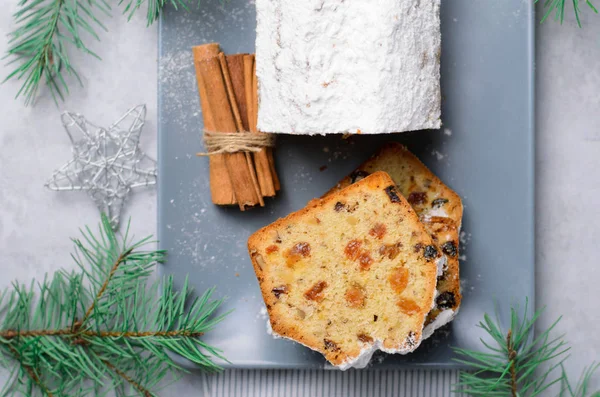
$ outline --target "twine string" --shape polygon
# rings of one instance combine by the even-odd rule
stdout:
[[[258,152],[263,148],[275,146],[275,136],[272,134],[265,134],[230,132],[222,132],[204,131],[203,139],[206,152],[197,154],[201,156],[208,156],[225,153],[248,152]]]

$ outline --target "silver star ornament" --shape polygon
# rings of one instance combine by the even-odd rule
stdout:
[[[108,216],[114,230],[118,229],[122,207],[132,189],[156,184],[157,173],[156,162],[139,149],[139,141],[146,114],[145,104],[131,109],[107,129],[93,125],[83,115],[67,112],[63,113],[61,117],[63,125],[71,142],[73,159],[56,171],[45,185],[49,189],[57,191],[68,191],[81,190],[86,191],[93,200],[100,211]]]

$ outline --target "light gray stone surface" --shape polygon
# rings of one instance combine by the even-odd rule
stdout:
[[[540,325],[548,325],[562,314],[564,318],[557,328],[558,333],[566,332],[573,348],[568,365],[568,372],[577,376],[586,365],[600,358],[600,312],[598,308],[600,271],[595,252],[600,240],[600,115],[598,111],[600,103],[600,17],[585,11],[582,19],[584,29],[577,28],[573,17],[569,15],[563,26],[549,21],[537,29],[536,49],[537,71],[537,240],[536,299],[538,307],[547,306]],[[144,102],[149,108],[141,146],[151,156],[156,157],[156,101],[157,38],[155,26],[147,29],[143,15],[138,15],[128,24],[116,11],[113,18],[105,20],[109,33],[101,33],[102,42],[88,41],[103,61],[73,53],[73,62],[82,76],[84,88],[73,84],[71,95],[58,108],[47,95],[42,96],[35,107],[25,108],[21,100],[12,99],[20,85],[13,81],[0,85],[0,287],[8,286],[12,280],[25,281],[60,268],[72,268],[70,237],[77,236],[79,226],[98,223],[98,211],[83,192],[59,193],[44,190],[43,185],[54,170],[70,159],[70,145],[59,118],[62,110],[81,112],[98,125],[108,125],[130,107]],[[133,193],[123,213],[124,219],[133,218],[132,230],[139,238],[156,231],[156,194],[153,188]],[[169,386],[161,395],[197,395],[202,388],[201,377],[189,374],[177,384]],[[0,11],[0,53],[4,53],[7,46],[6,34],[13,28],[12,14],[16,9],[17,0],[7,0]],[[2,64],[0,70],[1,78],[9,74],[10,68]],[[0,371],[0,384],[7,374]]]

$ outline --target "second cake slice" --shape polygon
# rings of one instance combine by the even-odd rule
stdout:
[[[275,333],[294,340],[322,353],[333,364],[343,369],[353,366],[359,367],[367,364],[373,352],[378,349],[392,353],[407,353],[416,349],[422,340],[423,324],[434,302],[437,266],[441,256],[413,209],[397,190],[394,182],[387,173],[377,172],[362,180],[321,200],[312,201],[309,206],[254,233],[248,241],[249,251]]]
[[[406,198],[420,218],[424,226],[436,245],[445,255],[445,263],[438,276],[436,304],[428,316],[424,333],[424,338],[431,336],[435,330],[451,321],[458,311],[461,303],[458,250],[459,246],[459,233],[462,220],[463,208],[460,196],[447,186],[436,176],[414,155],[403,145],[393,142],[388,142],[377,153],[335,186],[326,195],[332,194],[358,181],[371,173],[378,171],[387,172],[395,182],[399,192]]]

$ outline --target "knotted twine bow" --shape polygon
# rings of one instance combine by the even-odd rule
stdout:
[[[271,134],[242,133],[236,132],[231,133],[227,132],[220,132],[204,131],[203,141],[207,153],[199,153],[200,156],[208,156],[225,153],[248,152],[258,152],[263,148],[275,146],[275,136]]]

